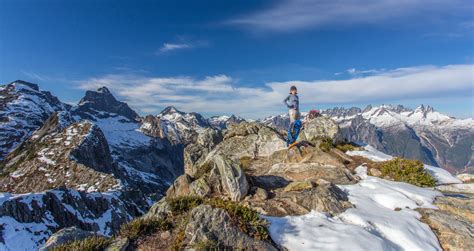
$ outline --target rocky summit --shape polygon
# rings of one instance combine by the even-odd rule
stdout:
[[[48,92],[31,83],[17,81],[0,88],[0,119],[2,160],[0,164],[0,250],[215,250],[303,250],[326,249],[344,244],[356,250],[471,250],[473,246],[472,235],[472,180],[468,174],[459,176],[464,182],[442,169],[413,160],[395,158],[377,150],[394,148],[406,153],[429,155],[427,151],[420,151],[414,140],[430,149],[423,140],[432,140],[435,133],[442,133],[454,145],[470,137],[469,121],[459,121],[439,115],[429,106],[414,111],[403,107],[328,110],[316,116],[303,116],[303,128],[295,145],[288,149],[284,127],[288,125],[286,116],[275,116],[268,120],[248,121],[233,115],[206,118],[197,113],[186,113],[171,106],[158,113],[141,117],[125,103],[116,99],[110,90],[105,87],[88,91],[78,104],[72,107],[62,103]],[[398,139],[405,140],[407,130],[413,130],[405,150],[394,146]],[[453,125],[462,131],[456,141],[452,141]],[[442,159],[432,155],[432,160],[437,163]],[[424,127],[416,125],[415,120],[424,122]],[[374,146],[362,144],[358,141],[366,141]],[[443,163],[454,163],[446,157]]]

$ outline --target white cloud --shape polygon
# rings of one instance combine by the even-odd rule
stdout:
[[[79,81],[80,89],[95,89],[105,85],[134,108],[143,113],[156,113],[166,106],[173,105],[185,111],[193,111],[211,114],[236,114],[251,118],[261,117],[284,111],[282,101],[287,94],[290,86],[295,84],[298,88],[302,108],[307,109],[325,104],[338,104],[384,102],[389,102],[395,100],[416,100],[421,98],[450,97],[462,95],[472,95],[474,86],[474,65],[448,65],[443,67],[431,66],[422,66],[401,68],[380,72],[367,76],[341,80],[292,81],[267,83],[262,87],[246,87],[238,86],[236,80],[226,75],[209,76],[202,79],[197,79],[189,77],[177,77],[165,78],[118,74],[105,76]]]
[[[163,43],[162,47],[158,49],[156,53],[157,55],[171,52],[173,51],[190,49],[206,47],[210,45],[208,41],[206,40],[195,40],[182,36],[178,36],[177,39],[180,42],[171,42]]]
[[[366,75],[370,75],[380,73],[386,71],[386,69],[375,69],[361,70],[354,68],[350,68],[343,72],[338,72],[333,75],[339,75],[348,74],[354,76]]]
[[[432,14],[434,18],[441,18],[441,14],[455,14],[459,11],[464,13],[470,10],[471,5],[470,1],[464,0],[358,0],[354,1],[342,0],[284,0],[267,9],[246,15],[231,20],[227,23],[248,27],[252,29],[278,31],[284,31],[310,27],[319,27],[331,25],[350,25],[364,23],[379,23],[377,22],[413,15],[428,15]]]
[[[193,48],[193,45],[184,43],[164,43],[162,47],[158,50],[161,52],[167,52],[176,50],[185,49]]]

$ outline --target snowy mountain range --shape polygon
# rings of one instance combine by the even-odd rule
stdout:
[[[339,124],[344,138],[351,142],[361,142],[374,146],[379,150],[395,156],[399,156],[412,159],[417,159],[425,163],[442,167],[452,173],[474,173],[474,122],[473,118],[463,119],[457,119],[435,111],[432,107],[422,105],[413,110],[400,105],[396,106],[385,105],[374,107],[369,105],[364,110],[357,107],[347,108],[336,108],[324,110],[321,113],[332,118]],[[289,123],[289,116],[285,115],[272,116],[261,120],[261,122],[280,130],[286,130]]]
[[[19,80],[0,87],[0,173],[0,184],[1,192],[5,192],[0,199],[0,222],[5,230],[4,236],[10,236],[19,231],[29,241],[22,240],[23,249],[29,250],[46,241],[46,238],[59,229],[70,226],[76,226],[108,236],[114,233],[121,224],[147,211],[154,201],[162,197],[175,178],[184,172],[183,151],[185,146],[196,141],[200,132],[207,128],[225,129],[228,124],[244,120],[233,116],[207,119],[196,113],[184,113],[173,107],[167,107],[160,114],[141,117],[125,103],[118,101],[105,86],[95,91],[87,91],[77,105],[71,106],[63,103],[46,91],[40,90],[38,85]],[[65,213],[62,218],[55,211],[62,207]],[[8,242],[16,244],[16,238],[10,238]],[[54,201],[53,205],[45,201]]]
[[[262,153],[274,149],[273,142],[278,141],[284,149],[284,142],[278,133],[264,124],[285,131],[290,121],[287,115],[278,115],[247,124],[245,119],[232,115],[206,118],[197,113],[186,113],[169,106],[157,115],[140,116],[124,102],[118,101],[105,86],[95,91],[87,91],[78,104],[73,106],[65,104],[48,92],[40,89],[37,85],[19,80],[0,87],[0,250],[33,250],[45,243],[49,236],[61,229],[73,226],[105,236],[113,236],[122,224],[147,212],[154,203],[167,194],[168,188],[189,169],[194,170],[196,163],[206,163],[216,148],[226,149],[226,145],[216,147],[226,139],[244,149],[240,152],[255,152],[254,147],[260,147]],[[427,164],[440,166],[453,173],[474,171],[473,157],[474,123],[472,119],[459,120],[436,112],[433,108],[422,106],[414,110],[399,106],[369,107],[363,110],[358,108],[345,109],[339,108],[323,111],[323,115],[330,117],[338,123],[344,138],[349,141],[367,143],[384,152],[396,156],[419,159]],[[224,137],[225,132],[234,127],[234,132]],[[248,142],[242,141],[238,137],[247,137]]]

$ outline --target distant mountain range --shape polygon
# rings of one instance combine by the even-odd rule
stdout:
[[[452,173],[474,173],[474,122],[473,118],[465,119],[457,119],[435,111],[432,107],[422,105],[413,110],[400,105],[396,106],[384,105],[375,107],[369,106],[363,109],[357,107],[347,108],[334,108],[321,111],[323,115],[331,117],[339,124],[344,138],[348,141],[368,144],[387,154],[413,159],[417,159],[425,163],[442,167]],[[287,114],[268,117],[260,121],[279,130],[286,130],[290,121]]]

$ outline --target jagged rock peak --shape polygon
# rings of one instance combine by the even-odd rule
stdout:
[[[106,87],[104,86],[99,88],[98,87],[97,92],[102,93],[110,93],[109,89]]]
[[[373,108],[372,105],[368,104],[370,105],[368,105],[364,108],[363,112],[365,112],[369,111]]]
[[[433,112],[435,111],[434,108],[428,105],[426,106],[423,104],[422,104],[416,108],[415,111],[415,112],[418,111],[425,113]]]
[[[28,87],[36,91],[39,91],[39,88],[37,84],[32,83],[25,81],[21,80],[17,80],[9,84],[14,86],[19,85],[23,85]]]
[[[104,112],[109,113],[109,115],[117,114],[127,118],[130,120],[135,121],[139,115],[133,110],[124,102],[118,101],[113,95],[108,88],[104,86],[100,88],[95,91],[88,90],[85,95],[80,101],[78,105],[74,110],[75,115],[79,114],[81,117],[94,120],[94,116],[99,117],[109,116],[99,112]]]
[[[169,114],[173,114],[176,113],[181,114],[185,114],[185,113],[177,109],[177,108],[173,106],[169,106],[165,108],[159,113],[163,115]]]

